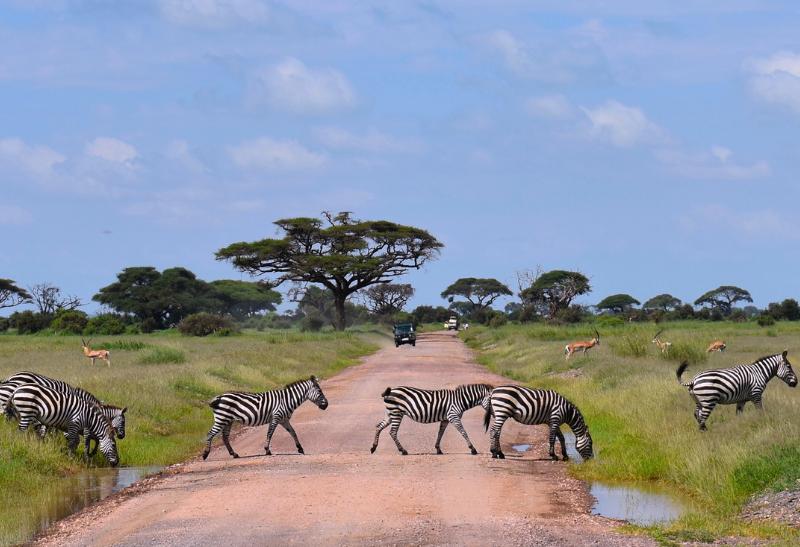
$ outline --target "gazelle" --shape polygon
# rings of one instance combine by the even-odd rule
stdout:
[[[714,340],[708,347],[706,351],[709,353],[714,351],[723,352],[726,348],[726,344],[721,340]]]
[[[572,354],[582,349],[584,357],[587,354],[588,350],[597,345],[600,345],[600,337],[599,333],[595,328],[595,337],[588,341],[580,341],[571,343],[566,345],[564,351],[567,361]]]
[[[96,359],[100,359],[106,362],[108,366],[112,365],[110,364],[110,352],[107,350],[92,350],[90,346],[91,338],[87,341],[84,341],[81,337],[82,343],[82,347],[84,355],[91,360],[91,364],[94,365]]]
[[[658,347],[662,353],[668,352],[671,346],[671,342],[665,341],[660,339],[659,336],[663,333],[664,329],[662,329],[656,333],[652,341],[652,343]]]

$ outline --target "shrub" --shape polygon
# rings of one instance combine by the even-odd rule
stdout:
[[[585,310],[580,305],[573,305],[568,308],[559,310],[554,317],[556,323],[577,323],[582,322],[586,314]]]
[[[503,314],[497,313],[490,319],[488,325],[492,328],[497,328],[505,325],[508,321],[507,317]]]
[[[108,313],[98,315],[89,319],[83,331],[85,335],[116,335],[123,334],[126,330],[126,326],[122,318],[115,314]]]
[[[48,327],[53,317],[47,314],[35,313],[29,310],[19,312],[14,312],[9,318],[10,326],[17,329],[17,334],[29,334],[38,332]]]
[[[185,362],[186,360],[185,354],[180,350],[174,348],[164,347],[155,347],[139,359],[139,363],[144,364],[180,364]]]
[[[223,329],[233,330],[233,325],[230,320],[222,316],[204,312],[199,313],[192,314],[182,319],[178,325],[178,329],[182,335],[201,336],[206,336]]]
[[[766,327],[771,326],[775,324],[775,319],[771,315],[763,314],[758,317],[757,322],[759,326]]]
[[[159,328],[158,322],[154,319],[148,317],[141,321],[139,327],[142,333],[151,333]]]
[[[625,322],[621,317],[615,316],[605,315],[601,315],[596,320],[596,324],[598,328],[603,327],[617,327],[624,326]]]
[[[50,326],[55,332],[62,334],[81,334],[88,323],[88,314],[79,310],[63,310],[58,312],[53,320],[51,321]]]
[[[616,339],[609,344],[614,353],[621,356],[636,357],[644,357],[647,353],[649,342],[648,337],[642,334],[626,334]]]
[[[137,340],[123,339],[119,339],[114,341],[105,342],[97,345],[94,349],[118,350],[137,351],[145,348],[148,345],[143,342]]]
[[[10,323],[9,319],[4,317],[0,317],[0,332],[4,332],[8,330],[10,327]]]
[[[680,362],[687,361],[691,364],[698,364],[707,361],[708,357],[708,353],[698,345],[687,342],[678,341],[674,341],[668,351],[664,353],[659,352],[660,358],[667,360]]]
[[[317,316],[306,316],[301,323],[301,330],[305,332],[306,331],[318,332],[324,326],[325,322],[323,319]]]

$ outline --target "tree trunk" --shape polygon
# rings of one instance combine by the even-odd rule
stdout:
[[[345,304],[346,299],[346,295],[335,294],[335,310],[336,314],[335,321],[335,329],[339,331],[344,331],[346,327]]]

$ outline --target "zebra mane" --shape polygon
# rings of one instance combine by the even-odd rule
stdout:
[[[462,384],[452,389],[455,391],[463,389],[466,389],[475,386],[482,386],[486,388],[490,391],[494,389],[494,386],[489,384],[481,383],[479,384]]]
[[[782,357],[782,351],[781,353],[773,354],[762,357],[755,360],[750,364],[758,364],[765,361],[778,357]]]
[[[313,378],[315,377],[298,380],[286,385],[282,388],[280,389],[288,389],[305,384],[309,382],[317,383],[315,378]]]

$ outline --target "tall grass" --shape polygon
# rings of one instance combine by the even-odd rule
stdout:
[[[60,337],[0,335],[0,379],[22,370],[33,370],[87,389],[105,402],[128,407],[126,438],[118,442],[121,464],[127,466],[166,465],[185,459],[199,451],[211,422],[207,401],[215,395],[228,389],[259,390],[272,389],[311,374],[324,378],[355,362],[357,358],[374,350],[380,340],[374,333],[269,333],[248,333],[235,337],[190,338],[168,333],[134,336],[123,340],[112,338],[95,340],[95,345],[118,349],[112,356],[112,365],[91,365],[81,352],[80,337]],[[34,507],[57,495],[59,478],[83,468],[80,448],[76,459],[66,453],[63,437],[57,434],[40,443],[33,435],[20,434],[13,423],[0,419],[0,489],[3,499],[3,509],[0,513],[0,544],[24,542],[40,517]],[[98,456],[97,464],[104,465]]]
[[[658,538],[671,540],[741,534],[767,536],[789,542],[800,541],[800,532],[780,525],[743,523],[736,517],[749,497],[763,490],[795,485],[800,476],[800,394],[774,379],[765,392],[765,412],[758,412],[749,404],[742,416],[736,416],[734,406],[718,406],[711,415],[708,432],[699,432],[693,416],[694,404],[686,389],[675,380],[675,366],[684,359],[690,361],[689,376],[706,369],[751,362],[757,358],[790,347],[790,357],[800,334],[800,324],[778,323],[774,327],[777,337],[768,336],[764,329],[753,324],[673,322],[661,337],[674,343],[669,353],[663,355],[650,341],[658,329],[652,325],[627,325],[620,329],[600,331],[604,344],[591,350],[587,357],[575,356],[568,362],[563,359],[563,341],[592,326],[568,327],[559,337],[552,328],[539,325],[511,325],[497,329],[475,328],[461,335],[479,352],[479,361],[493,370],[528,385],[556,389],[578,405],[585,416],[595,442],[597,459],[570,468],[578,477],[589,480],[657,482],[693,500],[691,512],[671,525],[650,527],[649,532]],[[703,350],[715,338],[725,339],[729,349],[724,354],[708,354]],[[574,378],[559,373],[572,368],[581,368],[581,374]]]

